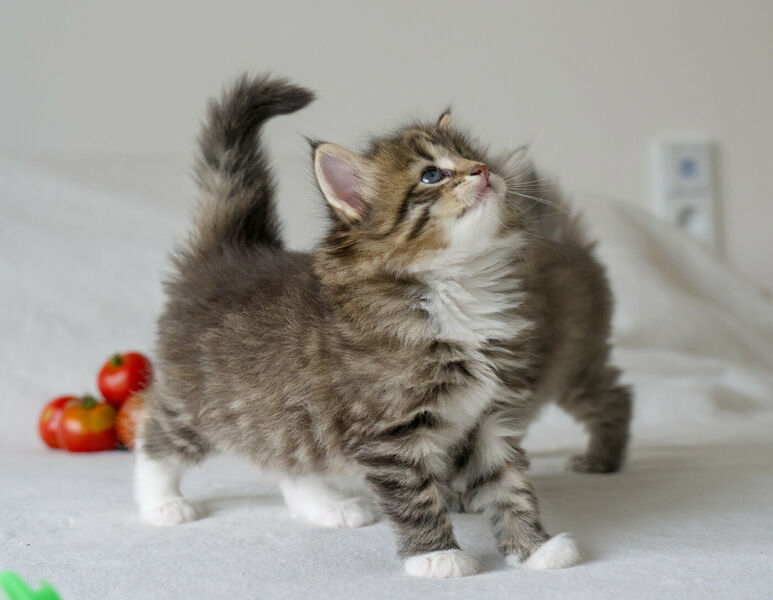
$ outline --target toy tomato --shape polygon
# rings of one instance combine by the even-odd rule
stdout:
[[[144,400],[141,393],[136,393],[131,396],[123,403],[118,411],[115,427],[119,441],[127,447],[133,449],[136,433],[137,425],[144,412]]]
[[[103,366],[98,375],[98,387],[107,402],[118,408],[132,393],[144,389],[150,385],[152,378],[152,369],[150,361],[140,353],[133,352],[122,354],[116,354]]]
[[[72,452],[91,452],[115,449],[117,444],[117,438],[115,428],[116,411],[114,407],[104,402],[99,402],[92,397],[86,396],[75,403],[67,405],[62,414],[60,428],[60,436],[63,447]]]
[[[39,422],[39,432],[42,439],[49,447],[58,449],[63,447],[60,435],[60,427],[62,414],[65,408],[69,404],[74,404],[79,402],[78,398],[74,396],[61,396],[48,403],[44,408],[41,414]]]

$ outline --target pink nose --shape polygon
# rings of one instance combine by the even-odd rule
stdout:
[[[470,174],[472,176],[482,176],[484,184],[488,184],[489,173],[487,165],[481,164],[473,170]]]

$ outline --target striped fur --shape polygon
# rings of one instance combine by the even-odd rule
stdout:
[[[372,491],[381,511],[393,524],[407,572],[436,578],[474,573],[477,563],[458,548],[447,505],[457,492],[465,508],[487,514],[502,551],[519,561],[538,555],[533,564],[566,567],[573,552],[567,537],[549,539],[540,522],[536,497],[524,474],[528,465],[519,441],[542,402],[552,397],[589,427],[590,450],[571,464],[581,471],[611,471],[621,466],[631,402],[607,356],[611,300],[604,275],[577,223],[522,159],[497,161],[451,125],[448,114],[432,125],[412,124],[374,142],[361,154],[327,143],[313,143],[315,175],[330,209],[330,227],[322,242],[309,254],[283,251],[274,215],[272,178],[259,140],[260,126],[268,117],[302,108],[313,94],[281,80],[243,78],[212,107],[202,135],[198,172],[203,202],[194,238],[175,255],[175,272],[165,284],[168,300],[158,325],[158,379],[148,397],[149,415],[141,429],[137,468],[137,498],[144,517],[157,524],[188,520],[194,514],[178,494],[181,469],[221,450],[241,454],[280,479],[288,504],[314,522],[330,526],[360,526],[373,520],[365,503],[333,488],[343,476],[358,479]],[[432,165],[444,169],[445,179],[428,185],[421,174]],[[548,206],[525,199],[552,194]]]

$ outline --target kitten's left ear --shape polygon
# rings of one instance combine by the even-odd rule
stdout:
[[[444,129],[450,126],[452,119],[451,108],[449,107],[441,114],[437,121],[436,126],[441,129]]]
[[[339,145],[330,143],[322,143],[314,147],[314,173],[320,188],[330,206],[334,209],[335,213],[345,221],[354,222],[361,220],[368,210],[368,206],[365,196],[365,181],[367,170],[367,162],[365,158]]]

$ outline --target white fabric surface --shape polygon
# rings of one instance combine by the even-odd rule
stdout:
[[[45,450],[36,437],[37,414],[46,400],[61,393],[94,390],[94,376],[103,359],[116,349],[151,349],[154,317],[162,301],[159,278],[171,240],[188,226],[187,208],[173,207],[147,194],[103,192],[8,161],[0,161],[0,542],[0,569],[15,569],[31,582],[47,578],[67,600],[287,598],[641,598],[771,598],[773,591],[773,306],[768,298],[676,232],[630,207],[607,201],[581,202],[594,232],[602,239],[599,251],[609,268],[618,303],[615,324],[618,360],[636,391],[634,439],[626,471],[612,476],[587,476],[563,473],[562,462],[583,445],[583,434],[560,411],[550,408],[528,436],[533,478],[549,531],[572,531],[584,552],[583,564],[561,572],[526,572],[505,566],[480,515],[455,515],[460,542],[482,560],[486,572],[460,581],[425,581],[404,576],[389,528],[384,522],[359,530],[321,530],[292,519],[272,484],[239,460],[222,456],[189,473],[183,489],[207,515],[200,521],[175,528],[155,529],[139,525],[131,498],[131,455],[117,452],[82,456]]]

